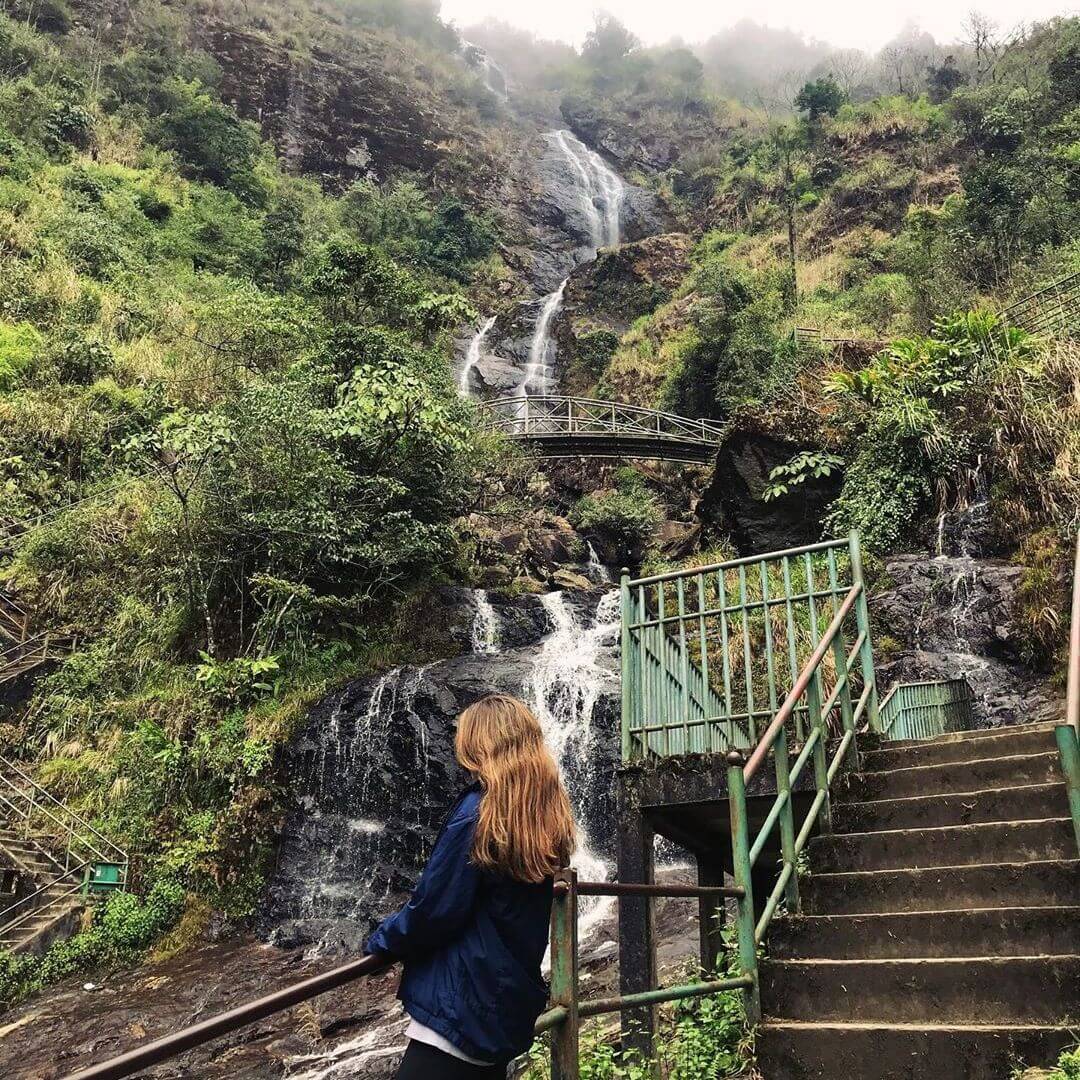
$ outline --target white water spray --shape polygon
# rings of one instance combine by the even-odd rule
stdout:
[[[602,247],[618,245],[621,238],[621,211],[626,189],[622,179],[608,167],[600,155],[588,147],[566,129],[547,133],[547,136],[566,158],[577,188],[583,213],[589,228],[594,251]]]
[[[551,325],[562,303],[568,279],[562,281],[557,290],[545,297],[542,302],[530,346],[528,362],[523,380],[517,390],[517,396],[543,396],[549,393],[554,382],[554,343],[551,332]]]
[[[589,624],[581,622],[562,592],[552,592],[539,598],[552,623],[522,693],[540,721],[547,745],[565,773],[573,767],[575,780],[568,784],[579,822],[583,820],[589,785],[599,781],[594,769],[600,758],[593,721],[596,707],[605,686],[613,686],[614,676],[603,660],[615,647],[619,631],[619,596],[617,592],[604,593]],[[584,880],[607,880],[611,867],[593,851],[587,833],[579,828],[578,847],[572,862]],[[582,901],[579,934],[583,939],[611,908],[611,898],[600,898],[593,902]]]
[[[611,583],[611,574],[607,567],[600,561],[597,553],[591,541],[587,541],[587,557],[586,572],[591,581],[601,584]]]
[[[471,650],[478,655],[493,655],[499,652],[499,626],[498,617],[485,591],[477,588],[473,593],[474,601],[474,617],[471,634]]]
[[[459,391],[462,397],[470,397],[472,373],[479,361],[484,343],[496,320],[496,316],[491,316],[478,330],[471,340],[467,349],[464,363],[459,378]]]

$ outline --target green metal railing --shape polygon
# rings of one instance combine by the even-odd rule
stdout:
[[[782,900],[791,914],[801,911],[797,864],[813,832],[831,832],[830,788],[842,767],[858,768],[857,732],[864,718],[868,719],[876,691],[872,670],[856,700],[851,693],[852,674],[862,651],[863,630],[838,671],[833,690],[825,696],[821,679],[824,660],[842,640],[844,621],[866,603],[862,581],[857,577],[795,683],[748,760],[739,749],[728,751],[727,779],[734,880],[743,894],[737,901],[736,926],[741,973],[753,981],[745,993],[746,1012],[752,1023],[760,1018],[757,953]],[[764,822],[752,838],[749,831],[746,786],[771,757],[775,772],[776,794]],[[779,834],[780,859],[777,880],[763,906],[760,917],[756,917],[752,881],[753,869],[775,832]],[[791,720],[801,701],[806,703],[808,728],[804,745],[792,762],[788,737]],[[812,767],[814,795],[804,816],[796,823],[794,785],[807,767]],[[830,738],[829,715],[837,707],[842,721],[842,733],[834,746],[826,746]]]
[[[625,572],[622,579],[622,749],[624,761],[753,747],[820,642],[826,629],[855,589],[843,621],[853,623],[853,645],[848,649],[845,624],[835,630],[815,676],[820,698],[796,701],[790,717],[793,738],[801,744],[809,735],[816,706],[828,699],[827,718],[837,711],[836,726],[841,727],[852,693],[868,689],[866,720],[876,728],[878,708],[866,599],[863,591],[858,539],[854,534],[846,539],[633,580]]]
[[[1065,723],[1056,727],[1055,734],[1065,777],[1068,800],[1079,853],[1080,849],[1080,536],[1078,536],[1074,565],[1065,719]]]
[[[945,733],[971,730],[976,726],[973,709],[973,694],[965,678],[937,681],[924,681],[895,684],[880,704],[879,713],[880,728],[883,738],[891,740],[931,738]]]
[[[857,533],[845,539],[632,581],[625,573],[622,580],[623,756],[628,762],[725,747],[733,869],[738,894],[736,921],[739,973],[743,977],[746,1012],[752,1023],[760,1017],[757,952],[782,901],[790,912],[800,911],[798,862],[813,832],[831,830],[830,789],[841,769],[858,767],[857,732],[862,728],[880,731],[868,609]],[[775,795],[760,829],[750,836],[746,786],[770,760],[775,774]],[[775,885],[755,915],[752,870],[776,835],[781,856]],[[796,822],[794,788],[806,770],[812,770],[812,795],[807,811]]]
[[[0,816],[12,830],[49,860],[52,870],[34,891],[0,910],[0,943],[16,942],[28,923],[39,917],[61,909],[76,893],[126,888],[129,860],[126,852],[37,783],[14,762],[0,756]]]

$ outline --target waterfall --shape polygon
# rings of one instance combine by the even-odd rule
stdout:
[[[599,559],[598,555],[591,541],[587,541],[587,554],[586,573],[590,580],[598,584],[606,584],[611,582],[611,576],[609,570]]]
[[[427,726],[416,711],[416,699],[430,671],[430,666],[396,668],[378,677],[359,700],[347,690],[336,696],[329,713],[312,724],[289,768],[296,782],[299,806],[283,836],[278,865],[286,869],[272,888],[272,942],[289,945],[298,939],[318,950],[358,949],[372,915],[390,893],[401,888],[395,867],[418,860],[423,844],[423,833],[439,810],[425,806],[423,796],[431,782]],[[387,777],[408,774],[411,784],[399,787],[388,785]],[[411,731],[413,738],[404,741],[402,732]]]
[[[477,589],[473,592],[475,611],[471,634],[471,650],[478,655],[493,655],[499,652],[499,627],[498,618],[485,590]]]
[[[619,632],[619,594],[613,591],[603,594],[588,625],[579,620],[563,592],[545,593],[540,599],[553,627],[544,641],[521,693],[536,714],[544,731],[546,742],[563,773],[579,825],[578,848],[572,862],[584,880],[606,880],[611,868],[595,851],[595,844],[588,832],[587,818],[590,798],[598,784],[610,782],[598,774],[597,766],[604,756],[598,752],[594,715],[605,681],[610,684],[611,674],[601,661],[615,649]],[[583,939],[610,908],[610,898],[582,902],[578,933]]]
[[[607,166],[599,154],[589,148],[566,129],[546,134],[566,158],[579,193],[581,207],[590,231],[593,249],[617,245],[621,237],[621,210],[625,192],[625,185],[619,176]]]
[[[470,341],[467,350],[464,363],[459,378],[459,391],[462,397],[469,397],[471,389],[471,376],[480,358],[483,345],[496,320],[496,316],[491,316],[478,330]]]
[[[554,341],[551,334],[551,324],[562,303],[564,294],[569,278],[562,281],[557,290],[543,298],[530,345],[528,362],[524,377],[517,390],[517,396],[544,396],[550,392],[554,381]]]

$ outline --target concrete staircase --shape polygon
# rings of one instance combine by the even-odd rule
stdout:
[[[41,954],[55,938],[68,936],[80,920],[87,903],[79,875],[67,872],[57,860],[34,840],[20,835],[16,828],[0,827],[0,857],[15,870],[17,884],[10,907],[11,919],[0,919],[0,949]]]
[[[1080,864],[1052,727],[1035,725],[946,735],[927,741],[892,742],[862,755],[861,770],[833,802],[833,834],[815,838],[810,845],[811,876],[802,882],[803,913],[774,921],[761,971],[762,1024],[758,1035],[758,1061],[764,1080],[1007,1080],[1017,1061],[1046,1066],[1080,1035]]]
[[[123,850],[39,785],[14,762],[0,756],[0,868],[6,893],[0,906],[0,948],[16,952],[40,953],[59,937],[69,936],[77,927],[92,895],[127,886],[128,857]]]

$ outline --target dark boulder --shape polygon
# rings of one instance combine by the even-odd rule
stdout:
[[[814,542],[821,538],[825,511],[839,492],[840,478],[836,475],[806,481],[784,496],[765,502],[760,496],[768,485],[771,471],[790,460],[803,446],[757,432],[738,431],[731,434],[720,448],[713,477],[698,507],[698,514],[706,524],[729,536],[740,554],[752,554],[789,548]]]

